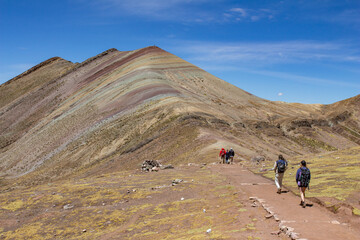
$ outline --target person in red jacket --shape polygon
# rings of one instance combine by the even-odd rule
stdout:
[[[225,164],[225,160],[226,152],[224,148],[222,148],[219,154],[219,156],[221,160],[220,164],[222,162],[224,164]]]

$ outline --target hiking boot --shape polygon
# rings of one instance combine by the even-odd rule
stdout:
[[[277,193],[280,194],[281,194],[281,189],[278,189]]]
[[[302,202],[302,207],[305,208],[306,207],[306,203],[304,202]]]

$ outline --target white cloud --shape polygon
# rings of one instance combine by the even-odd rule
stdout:
[[[360,89],[360,83],[347,82],[328,79],[319,78],[300,75],[290,73],[282,72],[269,71],[259,70],[243,70],[250,73],[271,77],[279,78],[297,82],[310,84],[314,84],[314,83],[322,85],[330,85],[342,87],[347,87]]]
[[[196,42],[183,42],[178,45],[178,50],[189,55],[190,59],[197,61],[208,62],[231,62],[232,64],[243,63],[269,64],[284,63],[294,63],[314,61],[341,62],[345,62],[360,63],[360,54],[350,45],[334,42],[299,41],[288,41],[286,42],[240,42],[236,43]]]
[[[245,18],[245,16],[246,18],[248,14],[247,13],[245,9],[241,8],[234,8],[230,9],[230,12],[239,13],[240,13],[240,16]]]
[[[199,64],[198,66],[208,71],[212,71],[223,72],[229,71],[237,74],[244,73],[254,75],[258,75],[273,79],[283,79],[287,81],[295,82],[300,83],[312,85],[329,86],[329,85],[333,86],[350,88],[355,89],[360,89],[360,83],[352,81],[347,81],[344,79],[339,80],[335,80],[327,78],[323,78],[300,75],[288,72],[282,72],[261,70],[254,68],[242,67],[231,65],[224,63],[212,64]],[[277,96],[284,96],[284,92],[279,92]]]
[[[90,0],[97,11],[102,11],[104,14],[116,16],[132,15],[133,16],[149,18],[153,20],[168,21],[191,22],[195,22],[210,21],[214,19],[214,13],[202,7],[204,5],[211,3],[221,1],[219,0],[214,1],[208,0],[139,0]]]
[[[174,41],[175,46],[171,47],[175,54],[200,67],[207,71],[224,72],[240,72],[253,75],[260,75],[276,79],[281,79],[309,84],[315,84],[323,86],[333,86],[346,87],[360,89],[360,84],[353,80],[358,71],[360,62],[360,54],[356,49],[353,44],[336,42],[304,41],[266,42],[240,42],[234,43],[195,41]],[[320,74],[318,67],[325,69],[326,66],[331,67],[337,66],[334,70],[338,74],[343,74],[343,77],[335,75],[332,77],[329,73]],[[295,73],[303,69],[307,72],[303,74],[292,73],[296,67]],[[321,77],[311,77],[313,69],[315,69],[316,75]],[[267,71],[262,69],[283,69],[279,71]],[[349,73],[352,77],[347,81],[345,75]]]
[[[283,94],[284,93],[280,92],[279,91],[278,96],[283,96]]]
[[[190,23],[207,23],[211,22],[222,23],[232,21],[240,22],[245,21],[252,22],[264,19],[268,20],[274,18],[274,12],[269,9],[258,9],[258,10],[241,7],[234,7],[232,1],[222,0],[88,0],[88,5],[90,2],[95,10],[107,16],[133,16],[146,18],[159,21],[172,21]],[[85,0],[76,0],[81,1],[85,2]]]
[[[225,16],[227,20],[244,21],[256,22],[262,19],[266,19],[270,20],[274,18],[274,13],[272,10],[268,9],[261,9],[257,10],[257,9],[237,8],[231,8],[231,9],[227,11],[224,15]]]

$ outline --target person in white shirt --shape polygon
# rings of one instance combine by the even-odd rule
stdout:
[[[282,185],[283,177],[288,165],[288,163],[281,154],[280,156],[279,154],[278,159],[277,161],[276,161],[272,170],[274,170],[275,174],[275,184],[277,188],[277,193],[280,194],[281,194]]]

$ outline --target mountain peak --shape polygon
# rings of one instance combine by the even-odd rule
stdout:
[[[360,140],[359,135],[348,133],[347,124],[357,131],[358,114],[352,114],[355,108],[349,109],[347,114],[338,113],[334,115],[332,109],[302,104],[288,104],[264,100],[212,75],[192,64],[156,46],[147,47],[130,51],[119,51],[113,48],[107,50],[78,64],[73,64],[58,57],[50,59],[36,66],[0,88],[0,152],[0,168],[2,173],[17,177],[31,174],[40,180],[56,178],[73,174],[80,170],[92,172],[135,168],[145,159],[154,159],[173,164],[196,161],[213,161],[213,155],[219,147],[232,147],[238,149],[243,157],[250,158],[255,155],[262,155],[272,159],[280,152],[287,156],[325,151],[357,145]]]

